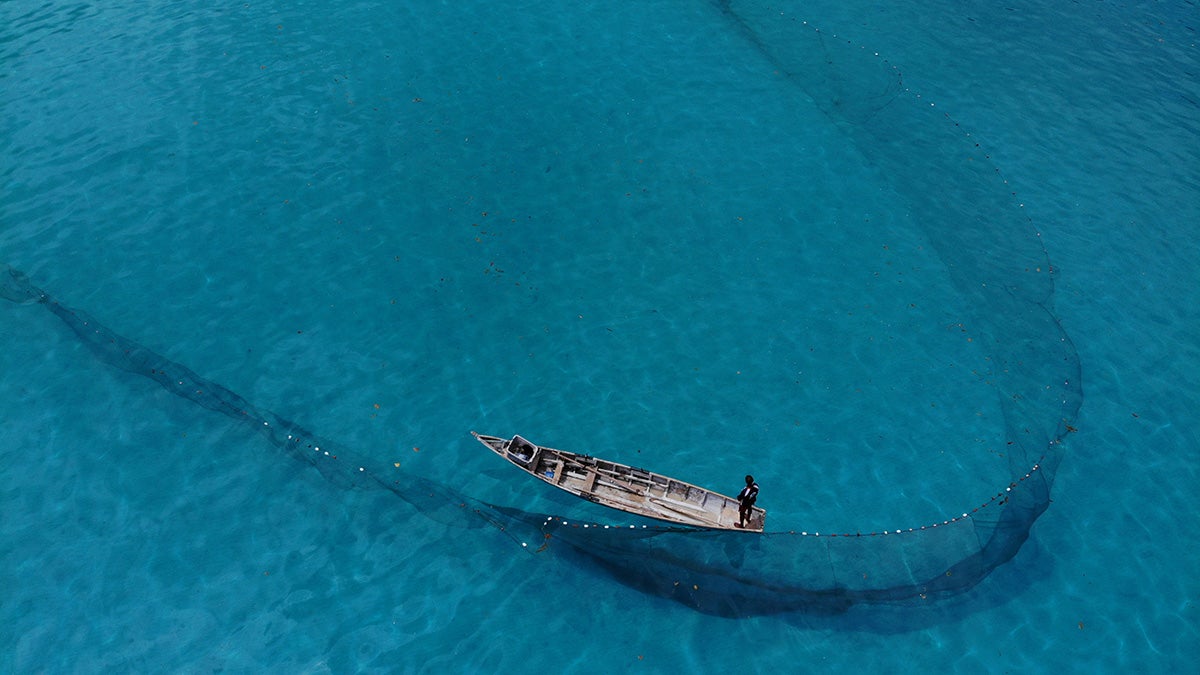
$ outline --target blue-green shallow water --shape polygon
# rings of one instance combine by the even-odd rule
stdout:
[[[228,10],[4,6],[2,260],[117,331],[376,462],[454,483],[476,498],[550,511],[571,508],[480,453],[465,432],[520,433],[560,447],[599,452],[717,486],[755,470],[775,527],[868,529],[929,523],[984,500],[1006,481],[1001,417],[982,352],[957,327],[972,311],[894,186],[800,90],[787,87],[713,4],[670,2],[627,11],[545,5],[428,9],[232,6]],[[515,671],[780,667],[961,670],[1172,670],[1198,651],[1189,495],[1195,490],[1197,143],[1195,8],[922,6],[922,10],[817,4],[793,10],[884,55],[917,90],[981,139],[1011,184],[1058,271],[1055,308],[1081,355],[1086,397],[1047,511],[1018,555],[970,592],[917,612],[869,605],[832,619],[795,614],[724,620],[634,590],[564,551],[531,556],[497,530],[449,528],[384,491],[346,490],[234,423],[98,361],[48,312],[3,306],[4,649],[7,670],[194,669]]]

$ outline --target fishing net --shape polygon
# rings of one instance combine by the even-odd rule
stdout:
[[[462,494],[442,484],[394,467],[380,467],[378,461],[312,432],[300,425],[253,404],[219,383],[206,379],[185,366],[115,332],[84,311],[64,305],[43,290],[33,285],[24,273],[6,265],[0,273],[0,297],[16,303],[40,305],[57,317],[86,345],[99,360],[111,366],[149,379],[170,393],[246,425],[292,458],[311,465],[335,486],[345,489],[384,489],[394,493],[429,517],[447,525],[475,528],[491,525],[505,532],[526,523],[522,536],[528,540],[544,524],[527,514],[511,513]]]
[[[629,583],[717,614],[734,615],[802,609],[814,613],[838,613],[857,603],[917,603],[970,588],[1016,554],[1049,501],[1055,471],[1064,453],[1063,441],[1082,401],[1079,357],[1053,311],[1053,272],[1039,235],[990,157],[969,133],[934,104],[906,88],[900,71],[879,55],[767,4],[731,1],[720,4],[728,22],[794,86],[802,90],[885,176],[937,251],[956,291],[965,298],[970,316],[965,326],[988,356],[993,369],[984,376],[994,385],[1003,415],[1009,478],[996,493],[935,523],[849,532],[771,532],[755,538],[720,532],[638,531],[560,523],[554,532]]]
[[[802,90],[890,184],[940,257],[969,314],[963,325],[987,356],[993,370],[983,375],[995,390],[1003,414],[1008,476],[975,502],[953,510],[938,522],[904,523],[839,532],[773,531],[758,535],[647,525],[620,526],[578,522],[492,505],[415,474],[360,455],[248,401],[236,393],[105,327],[85,312],[63,305],[11,267],[0,274],[0,296],[13,302],[42,306],[55,315],[106,364],[143,376],[180,397],[249,425],[285,454],[311,465],[339,487],[388,489],[431,518],[460,528],[494,526],[531,552],[563,544],[596,562],[624,583],[710,613],[732,616],[790,611],[834,614],[860,603],[920,603],[969,588],[1017,553],[1038,516],[1047,508],[1054,474],[1063,454],[1062,441],[1081,403],[1078,357],[1053,312],[1053,273],[1040,239],[1005,180],[973,137],[934,105],[907,89],[899,70],[873,52],[764,4],[731,1],[718,4],[729,27],[781,74],[781,85]]]

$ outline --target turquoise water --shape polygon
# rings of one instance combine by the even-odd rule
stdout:
[[[1004,405],[974,321],[1005,322],[961,286],[962,265],[944,251],[959,222],[935,222],[881,138],[860,133],[879,89],[856,86],[833,119],[811,92],[778,72],[796,35],[760,18],[750,33],[714,3],[657,2],[615,12],[608,6],[233,6],[218,10],[185,4],[34,7],[3,4],[1,261],[114,331],[353,451],[382,476],[395,465],[490,503],[558,514],[578,509],[486,457],[466,432],[522,433],[541,443],[613,457],[717,487],[756,472],[773,527],[783,530],[872,530],[934,523],[984,501],[1009,481]],[[1024,242],[1044,247],[1056,272],[1051,307],[1079,354],[1085,396],[1054,483],[1053,501],[1018,554],[968,592],[920,606],[864,605],[831,617],[800,611],[722,617],[637,589],[560,545],[532,555],[508,534],[437,517],[388,491],[351,489],[232,421],[106,363],[38,305],[1,304],[4,670],[575,671],[797,668],[984,672],[1178,670],[1197,656],[1194,515],[1198,351],[1196,298],[1200,120],[1194,7],[1047,9],[1038,4],[900,7],[821,2],[790,10],[870,53],[840,62],[869,85],[892,83],[874,53],[903,74],[892,112],[933,104],[953,117],[917,116],[898,138],[943,138],[956,120],[1002,171],[980,203],[1014,197],[1030,228],[993,236],[1001,259]]]

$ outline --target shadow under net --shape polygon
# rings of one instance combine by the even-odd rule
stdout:
[[[84,312],[60,304],[11,267],[0,273],[0,296],[15,302],[41,305],[59,318],[105,363],[148,378],[178,396],[252,426],[274,446],[313,466],[338,487],[388,489],[430,518],[455,527],[495,526],[529,551],[544,550],[550,541],[566,543],[624,583],[711,614],[741,616],[798,611],[818,615],[838,614],[857,604],[920,604],[970,588],[1019,551],[1036,519],[1047,508],[1055,470],[1065,451],[1061,442],[1082,401],[1077,354],[1053,312],[1053,274],[1039,237],[990,159],[959,125],[904,87],[900,72],[882,58],[846,40],[819,31],[802,20],[757,3],[725,2],[718,4],[728,22],[784,76],[781,85],[802,89],[893,187],[938,252],[957,291],[968,301],[969,329],[995,365],[988,377],[995,387],[1004,416],[1010,481],[985,504],[935,524],[864,533],[770,532],[758,535],[659,526],[613,527],[564,521],[476,500],[440,483],[397,469],[384,468],[269,411],[258,409],[239,395],[106,328]]]

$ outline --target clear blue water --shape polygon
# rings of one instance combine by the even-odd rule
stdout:
[[[1008,480],[1001,406],[985,377],[988,355],[959,328],[974,310],[897,181],[765,57],[715,4],[461,6],[108,4],[47,7],[12,1],[0,6],[0,260],[116,331],[373,461],[453,484],[476,499],[554,513],[572,507],[485,456],[466,432],[523,433],[546,444],[615,457],[716,487],[754,470],[777,528],[848,530],[926,524],[983,501]],[[1054,486],[1053,502],[1018,555],[972,590],[921,610],[867,605],[833,618],[794,613],[724,619],[633,589],[579,558],[555,551],[532,556],[495,529],[451,527],[385,491],[348,490],[234,422],[98,360],[56,317],[35,307],[0,302],[1,668],[6,671],[191,670],[532,672],[536,671],[848,669],[953,672],[1183,670],[1200,653],[1191,496],[1197,491],[1200,246],[1200,63],[1195,5],[1045,7],[1041,5],[817,3],[793,11],[887,59],[908,87],[970,131],[1002,171],[1057,270],[1053,309],[1080,353],[1085,398]]]

